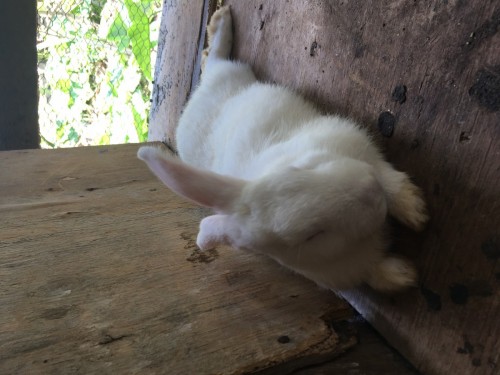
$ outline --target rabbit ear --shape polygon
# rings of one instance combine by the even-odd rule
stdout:
[[[153,173],[167,186],[176,193],[198,204],[209,207],[219,211],[225,212],[230,211],[235,201],[239,198],[242,189],[245,183],[240,180],[199,169],[184,163],[179,160],[169,156],[165,151],[158,147],[150,146],[143,146],[138,151],[137,157],[146,163]]]

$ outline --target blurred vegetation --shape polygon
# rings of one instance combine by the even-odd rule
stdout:
[[[156,50],[161,14],[162,0],[38,0],[39,25],[37,42],[39,83],[39,119],[42,147],[49,148],[146,141],[152,82],[152,64],[156,59]]]

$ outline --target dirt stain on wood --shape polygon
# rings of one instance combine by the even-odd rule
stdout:
[[[459,143],[469,142],[471,140],[471,136],[469,132],[466,132],[464,131],[460,133],[459,139]]]
[[[480,106],[494,112],[500,110],[500,65],[487,69],[480,69],[477,73],[475,82],[469,90],[469,95],[475,99]]]
[[[500,9],[496,10],[491,18],[485,22],[473,32],[470,34],[468,39],[464,46],[466,50],[471,51],[496,34],[500,28]]]
[[[473,354],[474,352],[474,347],[466,336],[464,336],[464,342],[462,346],[458,348],[457,349],[457,353],[462,354]]]
[[[42,318],[48,320],[56,320],[65,317],[72,307],[68,306],[61,306],[63,307],[59,307],[45,310],[40,316]]]
[[[481,248],[482,253],[489,259],[494,260],[496,260],[500,258],[500,241],[498,236],[496,236],[489,239],[482,243]]]
[[[378,120],[378,127],[381,133],[384,137],[391,137],[394,131],[395,125],[396,120],[393,114],[387,111],[380,113]]]
[[[397,85],[394,89],[391,96],[391,100],[400,104],[403,104],[406,100],[406,96],[407,88],[406,86],[401,84],[402,85]]]
[[[317,41],[313,41],[310,47],[309,54],[311,57],[315,57],[317,54],[317,50],[319,47]]]
[[[205,263],[207,264],[212,262],[219,257],[218,251],[216,249],[212,249],[204,251],[200,250],[196,243],[195,236],[194,234],[187,232],[183,232],[179,235],[183,240],[187,241],[184,248],[192,250],[190,256],[186,260],[192,263]]]
[[[426,301],[427,305],[428,306],[430,310],[436,311],[440,311],[442,307],[441,298],[439,294],[429,289],[424,286],[420,286],[420,291]]]
[[[207,264],[212,262],[216,260],[219,256],[218,252],[216,249],[212,249],[204,251],[202,251],[197,248],[191,254],[186,260],[192,263],[203,263]]]
[[[457,283],[453,284],[449,287],[450,298],[455,304],[460,305],[464,305],[468,302],[469,296],[469,290],[467,286],[463,284]]]

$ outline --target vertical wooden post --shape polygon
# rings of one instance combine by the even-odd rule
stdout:
[[[211,13],[214,11],[216,2],[212,0],[188,0],[182,1],[166,0],[164,4],[159,38],[158,55],[156,63],[149,128],[148,140],[166,142],[175,149],[174,136],[177,122],[184,106],[192,90],[198,83],[200,72],[201,54],[204,46],[207,22]]]
[[[36,39],[37,15],[36,0],[18,0],[16,1],[0,1],[0,8],[0,150],[38,148],[40,144],[38,122],[38,91]]]

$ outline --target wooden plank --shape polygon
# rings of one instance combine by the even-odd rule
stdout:
[[[198,83],[200,71],[201,55],[205,41],[207,20],[215,9],[216,0],[188,0],[182,1],[166,0],[164,3],[160,30],[158,51],[152,96],[152,106],[150,115],[148,140],[153,141],[161,141],[175,147],[174,131],[178,120],[191,91]]]
[[[367,290],[345,294],[351,303],[397,348],[423,372],[429,374],[498,374],[500,370],[500,297],[500,138],[499,134],[500,104],[500,2],[491,0],[479,3],[466,1],[348,1],[336,2],[310,1],[230,1],[235,27],[234,56],[251,64],[260,78],[293,87],[317,103],[323,109],[356,118],[376,133],[391,135],[389,123],[383,119],[395,120],[392,136],[380,138],[390,161],[413,176],[417,184],[424,189],[432,220],[424,233],[416,234],[400,227],[394,227],[394,249],[416,260],[421,276],[419,289],[393,297],[376,296]]]
[[[351,317],[352,311],[345,302],[266,258],[225,248],[201,253],[195,244],[199,220],[206,212],[180,199],[163,186],[135,156],[138,145],[69,149],[0,152],[0,331],[0,374],[238,374],[260,371],[283,371],[326,360],[344,351],[355,343],[354,336],[339,336],[332,327],[334,321]]]

